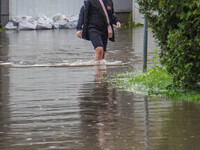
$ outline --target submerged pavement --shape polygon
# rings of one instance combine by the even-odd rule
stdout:
[[[139,69],[142,63],[142,48],[143,28],[139,28],[134,30],[121,30],[116,32],[116,43],[109,42],[107,57],[103,64],[99,66],[95,66],[93,60],[94,52],[90,42],[75,38],[75,30],[16,31],[7,31],[0,33],[0,150],[19,150],[24,149],[47,150],[51,149],[76,150],[159,150],[198,150],[200,137],[200,104],[190,102],[166,100],[160,97],[150,97],[139,95],[115,88],[102,80],[110,74],[127,71],[131,67]],[[151,59],[152,50],[156,47],[150,31],[149,36],[149,59]]]

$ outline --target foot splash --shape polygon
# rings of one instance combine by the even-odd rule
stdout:
[[[128,64],[126,63],[121,62],[123,61],[118,61],[110,62],[105,60],[97,61],[90,60],[90,61],[79,60],[77,61],[71,62],[67,60],[63,60],[63,62],[49,63],[34,63],[36,64],[32,63],[33,64],[26,62],[0,62],[0,66],[4,66],[18,68],[22,68],[39,67],[83,67],[99,65],[114,66],[122,66]]]

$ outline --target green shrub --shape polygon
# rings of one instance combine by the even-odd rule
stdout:
[[[197,88],[200,80],[200,10],[200,0],[141,0],[137,0],[138,4],[140,5],[140,9],[141,13],[145,14],[148,21],[150,25],[153,30],[155,38],[156,38],[161,49],[160,57],[162,65],[166,65],[167,71],[173,76],[173,82],[176,86],[184,88]]]

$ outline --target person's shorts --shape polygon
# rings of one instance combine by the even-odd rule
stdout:
[[[102,33],[95,31],[89,31],[89,37],[91,42],[92,42],[94,49],[96,49],[98,47],[103,47],[103,50],[106,51],[108,39],[107,36],[102,34]]]

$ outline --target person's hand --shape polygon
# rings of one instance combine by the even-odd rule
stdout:
[[[117,29],[117,30],[121,28],[121,23],[119,22],[116,23]]]
[[[82,30],[78,30],[76,33],[77,37],[80,38],[82,37]]]

